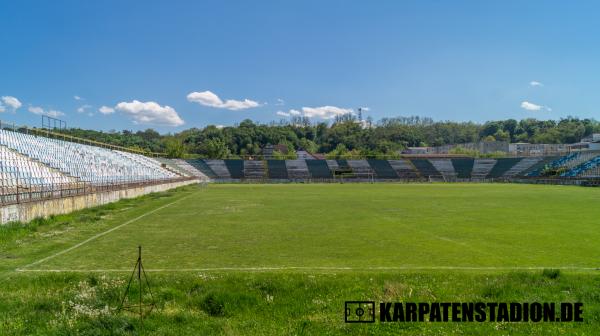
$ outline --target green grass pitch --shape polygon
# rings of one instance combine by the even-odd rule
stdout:
[[[191,186],[163,193],[153,194],[21,225],[0,226],[0,335],[457,335],[596,335],[600,327],[600,243],[600,188],[503,184],[286,184],[276,185],[214,184],[203,188]],[[584,323],[377,323],[366,325],[344,323],[344,302],[351,300],[422,302],[584,302]],[[142,328],[136,315],[115,312],[135,261],[138,244],[143,246],[144,258],[157,307],[146,319]],[[130,298],[139,297],[134,286]]]
[[[167,207],[91,241],[73,250],[33,266],[34,269],[83,270],[101,270],[128,269],[137,245],[143,245],[147,269],[160,270],[239,268],[287,268],[291,269],[346,268],[358,269],[395,268],[417,269],[422,268],[594,268],[600,266],[600,232],[598,226],[600,215],[600,194],[598,189],[551,186],[488,184],[348,184],[341,185],[214,185],[192,192],[183,199]]]

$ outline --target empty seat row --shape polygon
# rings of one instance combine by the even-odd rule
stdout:
[[[162,167],[160,163],[154,159],[137,154],[103,148],[27,134],[0,129],[0,145],[43,165],[60,175],[78,179],[78,180],[92,184],[125,183],[168,179],[178,177],[178,175]]]

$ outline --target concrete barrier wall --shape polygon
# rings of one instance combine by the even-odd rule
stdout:
[[[109,191],[105,191],[83,195],[53,199],[46,200],[35,202],[30,202],[5,206],[0,208],[0,224],[5,224],[9,222],[19,221],[25,223],[40,217],[47,217],[51,215],[66,214],[74,211],[97,206],[117,201],[121,199],[132,198],[155,192],[160,192],[191,184],[198,183],[198,180],[189,180],[157,185],[151,185],[121,190]]]

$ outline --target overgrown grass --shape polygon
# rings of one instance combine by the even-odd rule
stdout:
[[[151,274],[150,279],[157,306],[153,312],[145,318],[145,335],[313,335],[336,334],[424,334],[447,335],[461,334],[502,335],[531,334],[585,334],[594,335],[599,325],[600,299],[597,288],[600,282],[597,277],[585,274],[563,274],[555,278],[550,278],[539,272],[495,272],[484,274],[477,272],[446,272],[306,273],[207,273]],[[136,314],[115,312],[127,280],[125,275],[46,274],[42,275],[18,275],[0,291],[0,334],[7,335],[136,335],[142,330]],[[361,300],[417,302],[450,301],[521,302],[584,302],[584,323],[420,323],[352,325],[344,323],[344,304],[345,300]],[[131,300],[137,299],[137,287],[132,287]]]

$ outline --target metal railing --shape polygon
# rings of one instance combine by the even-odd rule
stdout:
[[[107,182],[95,184],[84,182],[58,183],[54,184],[21,185],[11,186],[2,186],[0,192],[0,206],[32,202],[91,194],[100,192],[115,191],[163,184],[197,180],[197,177],[178,177],[180,178],[157,179],[141,181],[115,182]]]

